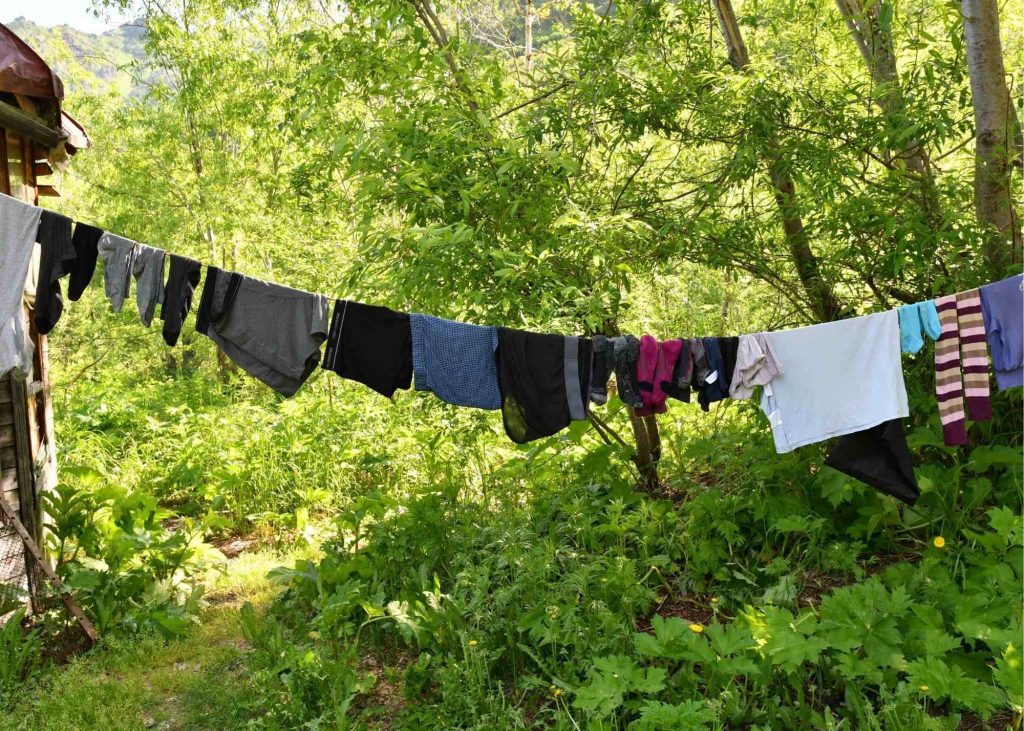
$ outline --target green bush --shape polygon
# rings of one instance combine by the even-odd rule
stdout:
[[[55,559],[57,573],[101,633],[116,629],[132,631],[157,630],[167,638],[184,634],[198,615],[203,591],[202,577],[223,558],[202,539],[206,534],[225,525],[226,521],[211,510],[200,520],[179,517],[159,506],[157,497],[140,489],[129,490],[106,482],[101,474],[89,468],[66,467],[62,471],[62,482],[53,490],[42,495],[48,520],[47,544]]]

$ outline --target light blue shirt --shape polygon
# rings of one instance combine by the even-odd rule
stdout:
[[[907,416],[909,412],[901,361],[900,329],[896,309],[881,313],[800,328],[766,333],[766,337],[780,362],[785,364],[785,369],[763,388],[761,407],[771,423],[777,453],[782,453],[830,438],[860,431],[890,420]]]

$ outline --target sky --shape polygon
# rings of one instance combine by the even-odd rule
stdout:
[[[131,20],[128,14],[113,13],[104,9],[98,19],[94,13],[92,0],[0,0],[0,23],[6,23],[20,17],[25,17],[38,24],[46,26],[67,25],[91,33],[99,33]]]

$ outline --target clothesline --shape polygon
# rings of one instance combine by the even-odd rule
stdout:
[[[318,365],[391,397],[397,389],[427,390],[451,404],[501,411],[506,434],[519,444],[555,434],[607,401],[607,383],[614,372],[619,398],[640,417],[665,412],[670,398],[686,402],[695,390],[702,410],[725,398],[751,398],[757,389],[779,453],[838,437],[825,463],[911,504],[918,494],[902,422],[909,412],[900,352],[918,352],[926,336],[936,341],[936,397],[945,440],[950,445],[967,444],[965,418],[990,419],[987,351],[991,348],[999,389],[1024,385],[1024,282],[1019,275],[975,289],[881,312],[818,325],[730,337],[679,338],[659,341],[652,336],[564,336],[465,323],[338,299],[328,326],[328,297],[233,273],[101,230],[59,214],[2,195],[0,202],[0,265],[0,282],[24,282],[35,242],[42,246],[35,315],[38,332],[46,333],[57,323],[63,308],[60,279],[69,275],[68,298],[75,302],[92,279],[97,259],[104,262],[104,291],[116,312],[130,295],[133,277],[140,320],[148,327],[159,303],[165,341],[173,346],[190,311],[204,266],[206,272],[195,326],[243,369],[286,397],[295,394]],[[19,317],[10,317],[21,302],[19,284],[15,297],[0,291],[0,373],[29,363]]]

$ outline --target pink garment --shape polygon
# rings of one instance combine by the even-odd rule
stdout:
[[[666,402],[668,397],[663,388],[672,383],[676,362],[682,349],[682,341],[677,339],[659,343],[653,336],[645,335],[640,339],[640,351],[637,363],[637,371],[638,389],[643,406],[635,410],[638,416],[643,416],[667,412]]]

